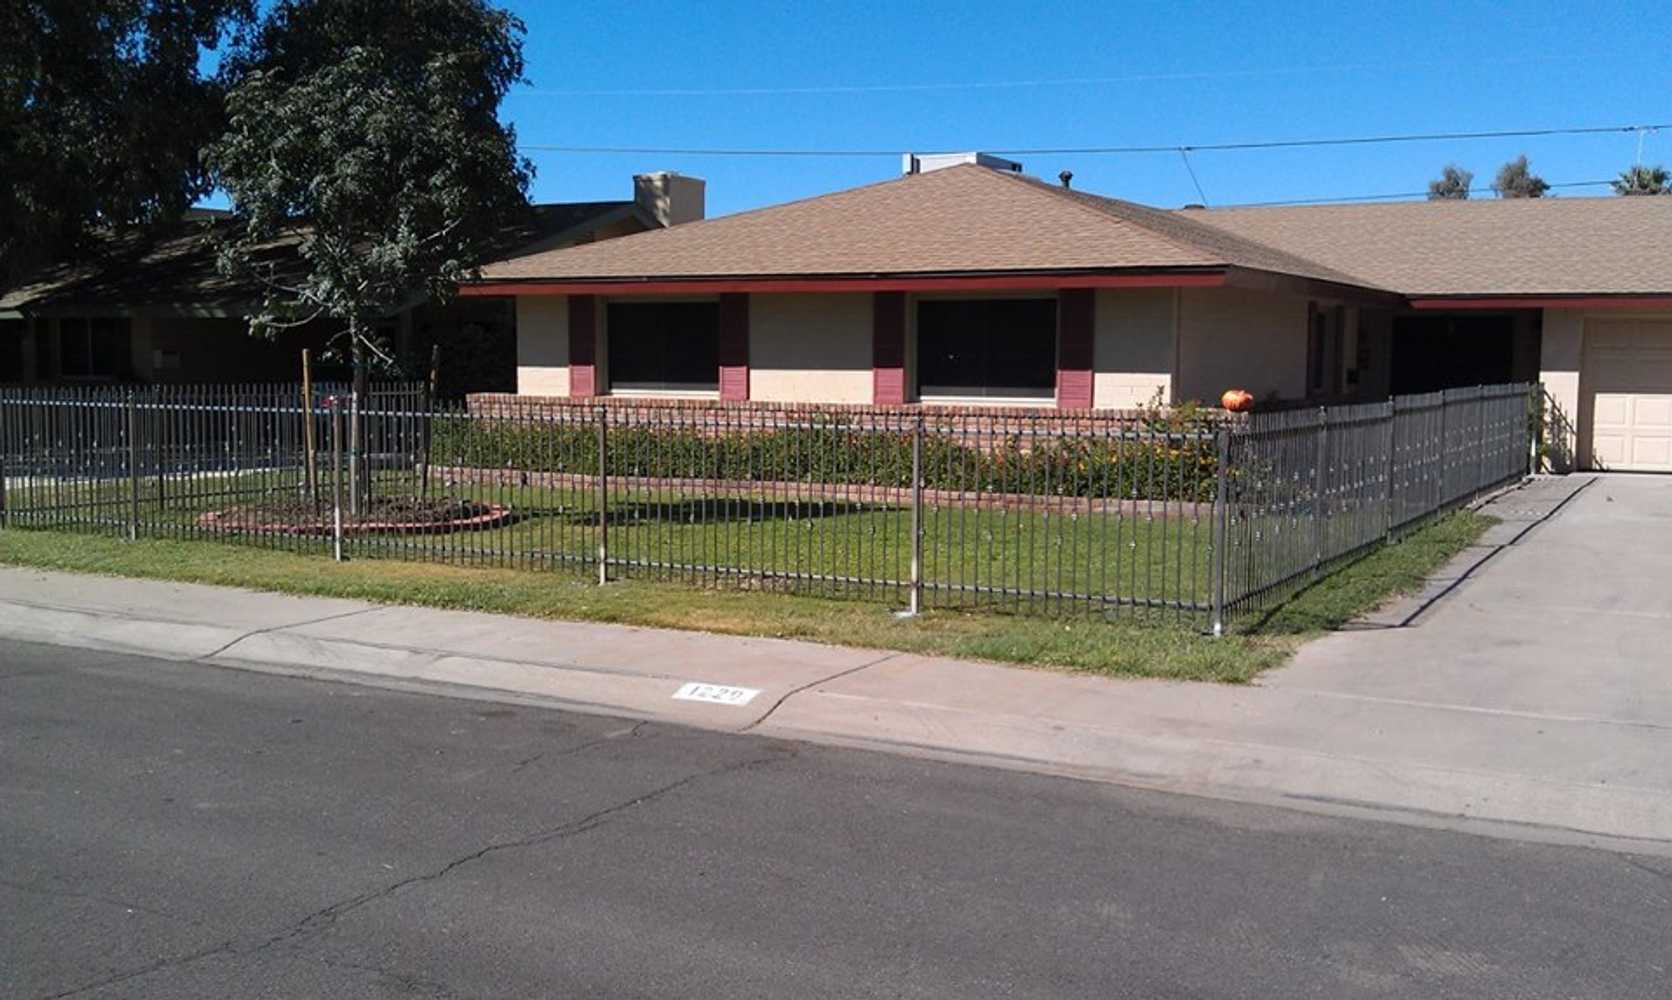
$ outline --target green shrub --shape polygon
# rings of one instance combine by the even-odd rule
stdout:
[[[923,438],[922,465],[926,488],[1040,495],[1209,501],[1213,498],[1217,460],[1214,440],[1171,418],[1163,425],[1150,424],[1141,438],[1007,435],[978,448],[951,437],[930,433]],[[835,424],[820,427],[704,433],[690,428],[610,427],[608,434],[608,473],[613,476],[765,482],[798,482],[903,487],[911,484],[912,440],[910,433],[861,430]],[[545,425],[460,417],[436,420],[433,432],[433,461],[437,465],[590,475],[598,469],[596,425]]]

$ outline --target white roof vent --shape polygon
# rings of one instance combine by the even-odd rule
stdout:
[[[1005,172],[1022,173],[1022,163],[985,153],[967,152],[919,154],[907,153],[902,155],[902,174],[924,173],[949,167],[967,164],[974,164]]]

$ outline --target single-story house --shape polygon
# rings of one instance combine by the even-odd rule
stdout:
[[[1118,407],[1217,399],[1225,389],[1244,387],[1263,401],[1345,402],[1466,385],[1541,380],[1565,429],[1557,460],[1598,468],[1672,471],[1672,198],[1583,198],[1162,210],[1024,176],[1016,164],[979,153],[956,157],[908,157],[905,176],[860,188],[585,246],[516,254],[488,264],[464,294],[516,298],[518,394],[563,397],[662,397],[830,404]]]
[[[233,224],[224,212],[198,210],[160,232],[123,234],[102,240],[89,260],[44,269],[0,297],[0,383],[173,383],[293,381],[299,378],[299,351],[308,346],[318,353],[338,331],[337,324],[322,322],[287,331],[268,341],[247,335],[247,311],[261,297],[260,287],[226,277],[217,270],[213,238],[217,229]],[[509,389],[514,383],[514,310],[509,299],[464,299],[438,305],[419,295],[386,318],[385,337],[414,371],[422,371],[432,343],[443,344],[443,393]],[[706,187],[701,179],[663,172],[635,176],[632,200],[534,204],[526,221],[508,229],[500,242],[503,253],[534,253],[609,239],[703,218]],[[280,273],[303,266],[294,240],[274,246],[271,258]],[[325,367],[321,374],[343,377],[347,370]]]

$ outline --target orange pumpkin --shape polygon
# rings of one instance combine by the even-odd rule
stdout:
[[[1230,389],[1223,394],[1220,401],[1223,408],[1231,412],[1245,412],[1252,408],[1254,401],[1254,396],[1248,391],[1241,389]]]

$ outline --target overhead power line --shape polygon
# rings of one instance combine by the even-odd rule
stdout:
[[[1367,202],[1399,200],[1428,197],[1429,191],[1418,191],[1365,195],[1343,196],[1248,202],[1222,205],[1216,207],[1227,208],[1276,207],[1280,206]],[[1548,185],[1551,190],[1610,186],[1615,182],[1607,180],[1556,183]],[[1496,194],[1491,187],[1473,187],[1469,189],[1470,196]]]
[[[1444,141],[1471,141],[1492,139],[1644,133],[1672,127],[1662,123],[1559,128],[1388,134],[1366,136],[1203,143],[1179,143],[1112,146],[980,148],[1001,155],[1131,155],[1262,150]],[[817,158],[898,156],[904,153],[956,152],[952,150],[781,148],[614,146],[521,144],[522,151],[581,154],[669,155],[731,157],[794,157]]]

